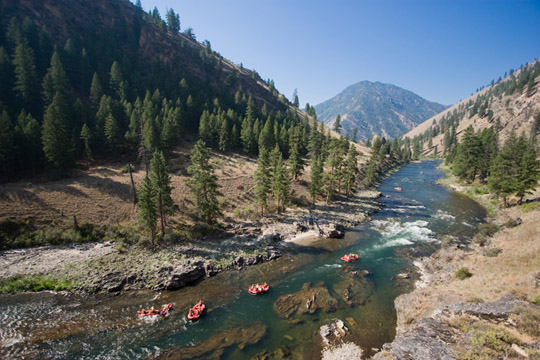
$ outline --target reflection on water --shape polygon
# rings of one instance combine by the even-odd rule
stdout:
[[[411,280],[395,279],[396,274],[412,268],[410,254],[427,255],[435,249],[442,235],[451,235],[465,242],[485,215],[482,209],[468,198],[436,185],[434,181],[441,176],[436,162],[427,161],[408,165],[381,184],[383,210],[373,216],[372,222],[358,226],[347,233],[344,239],[331,239],[314,242],[310,246],[290,245],[286,255],[277,260],[237,271],[224,272],[195,286],[158,294],[149,291],[133,292],[114,297],[101,295],[82,298],[75,295],[66,296],[43,293],[0,297],[0,356],[9,358],[23,355],[28,358],[78,359],[193,358],[249,359],[257,355],[290,354],[292,359],[311,359],[319,357],[322,349],[318,329],[322,325],[341,318],[350,330],[346,340],[356,342],[368,353],[394,337],[396,319],[393,303],[396,296],[411,289]],[[334,306],[311,311],[295,311],[288,318],[277,316],[274,306],[277,299],[300,293],[307,287],[320,289]],[[136,313],[142,307],[158,306],[169,302],[175,303],[175,308],[166,318],[138,319]],[[200,299],[205,299],[208,311],[198,322],[187,321],[186,312]],[[272,289],[262,296],[252,296],[246,291],[250,284],[267,281]],[[315,293],[299,295],[300,307],[321,305]],[[359,262],[343,263],[339,258],[349,251],[360,255]],[[404,189],[400,192],[393,190],[398,186]]]

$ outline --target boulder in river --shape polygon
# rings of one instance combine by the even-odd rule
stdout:
[[[227,348],[237,346],[240,350],[244,349],[247,345],[258,343],[264,336],[266,332],[266,326],[260,323],[246,328],[238,326],[231,329],[219,332],[208,340],[199,343],[192,346],[171,349],[163,352],[154,359],[169,360],[200,359],[217,359],[221,358]]]
[[[363,271],[350,271],[349,268],[345,268],[346,274],[347,276],[341,281],[335,283],[333,287],[334,291],[342,296],[344,301],[351,305],[364,305],[367,300],[374,292],[374,286],[372,281],[366,276],[370,273],[366,273]]]
[[[337,300],[331,296],[327,288],[321,283],[314,287],[313,287],[311,283],[305,283],[300,291],[296,293],[280,296],[274,303],[274,309],[282,318],[289,318],[295,314],[302,314],[307,313],[312,314],[320,310],[327,312],[335,311],[338,305]]]

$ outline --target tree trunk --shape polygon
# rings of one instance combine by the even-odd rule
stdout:
[[[133,202],[135,206],[137,203],[137,195],[135,186],[133,177],[131,168],[131,164],[128,164],[128,169],[131,181],[132,192],[133,198]]]
[[[503,199],[503,207],[505,208],[509,207],[507,205],[507,201],[506,196],[503,196],[502,201]]]
[[[158,203],[160,216],[161,228],[161,237],[162,239],[165,233],[165,221],[164,219],[165,215],[163,209],[163,203],[162,196],[159,196],[159,205]]]

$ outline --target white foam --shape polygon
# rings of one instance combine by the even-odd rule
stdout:
[[[418,242],[432,242],[437,240],[433,236],[434,233],[427,227],[429,223],[424,220],[420,220],[402,223],[396,220],[392,221],[381,220],[373,224],[382,235],[382,243],[375,246],[376,248],[400,246],[411,245]]]
[[[474,228],[474,226],[465,222],[462,222],[462,224],[469,227]]]
[[[455,218],[455,216],[451,215],[448,213],[439,209],[435,215],[433,215],[433,217],[441,220],[454,220]]]

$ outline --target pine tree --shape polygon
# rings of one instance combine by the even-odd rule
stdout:
[[[334,131],[339,134],[341,133],[342,127],[341,120],[341,116],[342,115],[338,114],[333,125],[333,131]]]
[[[322,186],[323,168],[323,162],[321,157],[317,157],[312,160],[312,164],[311,168],[310,181],[308,185],[308,190],[312,198],[313,203],[315,203],[316,197],[320,194]]]
[[[120,99],[125,99],[127,94],[126,91],[126,84],[123,77],[120,67],[117,61],[114,61],[111,67],[110,74],[110,88],[113,93]]]
[[[39,106],[38,98],[39,88],[39,83],[36,69],[34,53],[32,49],[28,46],[26,42],[21,39],[16,46],[13,58],[13,62],[15,77],[15,84],[14,89],[21,102],[22,106],[28,110],[32,109],[34,114]]]
[[[98,76],[96,72],[94,72],[92,79],[90,90],[90,98],[93,109],[96,110],[99,106],[103,93],[102,87]]]
[[[200,216],[209,224],[213,224],[217,216],[222,215],[218,197],[223,195],[219,192],[219,185],[213,167],[210,163],[210,150],[202,140],[198,140],[191,153],[191,158],[192,164],[188,169],[188,173],[193,176],[187,180],[187,184],[190,188],[195,198],[195,206]]]
[[[167,13],[167,26],[170,32],[174,34],[178,33],[180,30],[180,20],[179,15],[175,13],[173,9],[169,9]]]
[[[377,180],[378,174],[377,164],[378,160],[378,156],[373,156],[376,154],[373,154],[369,160],[364,181],[365,185],[368,186],[372,186],[375,182]]]
[[[516,194],[519,198],[519,204],[521,204],[525,195],[532,192],[529,190],[534,190],[538,184],[538,180],[540,179],[540,164],[537,160],[537,155],[533,145],[528,144],[527,148],[522,156],[520,160],[519,169],[519,174],[517,178],[516,190]]]
[[[50,104],[55,95],[59,94],[64,102],[67,102],[71,89],[68,78],[61,61],[59,53],[55,51],[52,56],[50,66],[43,80],[43,96],[45,104],[46,105]]]
[[[165,235],[166,220],[166,216],[172,214],[174,210],[174,202],[171,196],[172,189],[171,185],[170,176],[165,157],[162,151],[156,151],[151,161],[151,168],[150,177],[155,194],[156,209],[160,219],[161,229],[161,236]]]
[[[23,109],[19,115],[15,128],[15,132],[18,138],[17,142],[20,148],[19,159],[19,168],[26,170],[30,169],[32,174],[34,175],[40,162],[42,156],[41,141],[41,129],[36,119],[33,118],[31,114],[27,114]]]
[[[475,179],[479,171],[480,157],[482,154],[482,145],[478,136],[476,136],[473,127],[469,126],[464,132],[461,144],[459,144],[454,162],[453,171],[457,176],[469,182],[473,182]]]
[[[109,147],[113,150],[117,149],[121,142],[122,138],[122,134],[117,121],[111,112],[107,117],[105,123],[105,133],[106,141]]]
[[[141,187],[138,194],[139,218],[143,226],[149,230],[151,235],[151,242],[153,246],[156,235],[156,228],[158,215],[157,212],[155,201],[156,194],[155,189],[149,176],[147,175],[144,179]]]
[[[293,93],[293,106],[297,108],[299,107],[299,100],[297,90],[296,88]]]
[[[353,130],[352,142],[355,143],[359,142],[358,141],[358,129],[356,126]]]
[[[228,122],[226,118],[223,118],[221,125],[221,128],[219,134],[219,150],[223,152],[226,152],[230,150],[231,146],[231,134],[229,128]]]
[[[283,162],[281,154],[278,157],[276,166],[274,172],[272,182],[272,189],[274,198],[277,202],[277,209],[278,213],[285,209],[289,200],[290,194],[290,181],[287,169]]]
[[[261,207],[261,215],[263,215],[268,206],[268,197],[270,193],[272,184],[272,177],[270,157],[268,152],[264,146],[259,149],[259,156],[258,160],[257,169],[254,175],[255,186],[254,190],[256,198],[255,200]]]
[[[7,178],[10,173],[10,171],[13,167],[13,162],[15,159],[15,134],[12,122],[7,111],[3,110],[0,114],[0,167],[2,170],[2,175],[0,175],[0,178]]]
[[[10,103],[11,91],[13,87],[14,80],[14,76],[11,62],[8,55],[3,46],[0,46],[0,74],[2,74],[2,81],[0,81],[0,98],[4,103]]]
[[[89,163],[93,160],[92,153],[91,149],[92,135],[91,131],[87,124],[85,123],[82,128],[80,135],[80,137],[84,144],[84,159]]]
[[[64,111],[61,104],[60,96],[58,93],[53,99],[52,103],[47,108],[44,115],[44,120],[42,130],[42,136],[43,150],[46,157],[60,172],[63,175],[67,169],[71,167],[73,163],[73,150],[70,142],[70,138],[66,128]]]
[[[259,148],[264,147],[267,149],[269,149],[273,148],[276,143],[275,141],[274,132],[274,127],[273,122],[271,117],[268,117],[262,130],[258,138],[258,144]]]
[[[302,173],[304,169],[305,163],[301,156],[300,152],[301,144],[301,131],[300,127],[295,127],[293,130],[293,134],[291,138],[290,149],[290,154],[289,159],[291,176],[295,182]]]
[[[346,196],[348,197],[353,189],[356,181],[356,177],[358,173],[357,153],[354,146],[350,146],[345,162],[344,169],[344,180]]]

